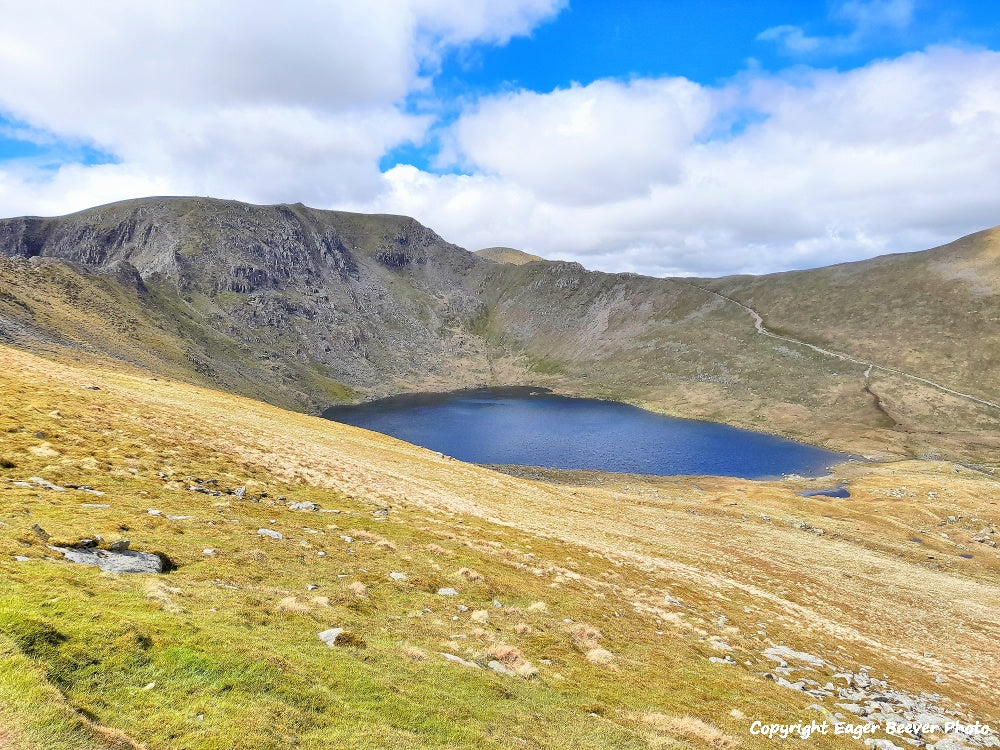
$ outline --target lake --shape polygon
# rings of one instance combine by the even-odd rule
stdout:
[[[756,479],[793,473],[808,476],[824,476],[828,467],[852,457],[790,440],[715,423],[671,418],[616,402],[555,396],[540,388],[512,387],[433,394],[407,394],[359,405],[331,407],[322,415],[328,419],[383,433],[470,463],[510,464],[662,475],[717,475]]]

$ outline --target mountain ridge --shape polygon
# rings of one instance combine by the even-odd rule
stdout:
[[[713,295],[718,293],[758,310],[769,328],[795,339],[926,376],[987,400],[995,400],[1000,340],[988,327],[1000,315],[994,290],[1000,277],[991,262],[998,230],[987,230],[938,248],[818,269],[758,277],[669,279],[589,271],[572,262],[497,264],[448,242],[410,217],[316,210],[295,203],[259,206],[217,199],[160,197],[107,204],[63,217],[18,217],[0,223],[0,339],[59,355],[81,350],[302,411],[319,412],[332,403],[375,398],[400,392],[514,384],[548,386],[562,393],[622,400],[673,415],[721,421],[867,455],[917,455],[936,452],[980,462],[995,447],[1000,415],[884,371],[868,378],[860,367],[759,335],[746,311]]]

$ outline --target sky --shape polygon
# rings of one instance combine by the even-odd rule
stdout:
[[[813,267],[938,245],[1000,223],[1000,4],[990,0],[378,0],[286,0],[178,0],[158,4],[121,0],[0,0],[0,216],[62,214],[117,200],[152,195],[202,195],[260,203],[301,202],[313,207],[411,215],[450,241],[470,249],[503,245],[601,270],[663,275],[758,273]]]

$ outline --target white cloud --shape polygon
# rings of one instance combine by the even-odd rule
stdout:
[[[387,172],[388,192],[374,204],[379,209],[413,214],[453,241],[473,248],[504,243],[555,258],[576,259],[591,267],[652,273],[763,271],[812,266],[893,251],[921,249],[1000,222],[1000,53],[937,48],[844,73],[802,69],[783,75],[750,73],[723,87],[706,87],[678,79],[598,83],[539,94],[528,92],[492,97],[470,110],[452,129],[457,158],[482,169],[471,175],[433,175],[405,166]],[[748,121],[746,128],[719,134],[720,123]]]
[[[793,55],[807,55],[819,53],[835,55],[857,51],[863,44],[877,34],[889,31],[900,31],[910,26],[914,18],[915,0],[847,0],[835,5],[831,13],[831,18],[849,25],[846,33],[834,35],[809,35],[803,27],[794,25],[781,25],[769,28],[760,33],[757,38],[762,41],[775,42],[783,52]]]
[[[679,156],[695,135],[705,127],[713,111],[706,90],[685,79],[668,78],[620,83],[602,80],[585,87],[576,85],[547,94],[524,92],[486,99],[459,120],[453,130],[452,147],[464,165],[529,184],[562,201],[578,203],[600,203],[645,191],[650,181],[675,181],[679,176]]]
[[[526,33],[561,7],[561,0],[471,0],[458,4],[441,0],[383,0],[372,2],[294,0],[278,4],[261,0],[174,0],[164,3],[106,0],[84,3],[44,0],[27,3],[4,1],[0,38],[0,113],[24,125],[18,132],[43,142],[56,138],[89,144],[118,158],[123,170],[96,169],[94,178],[124,172],[145,177],[132,185],[155,183],[174,193],[214,194],[259,201],[304,200],[325,204],[373,196],[382,184],[377,162],[391,147],[423,137],[430,120],[404,111],[405,96],[428,85],[427,74],[446,47],[474,42],[505,43],[511,36]],[[61,177],[44,172],[26,174],[24,164],[15,169],[7,165],[0,193],[15,198],[0,205],[3,214],[31,210],[39,190],[52,197]],[[74,191],[61,206],[63,210],[82,208]]]

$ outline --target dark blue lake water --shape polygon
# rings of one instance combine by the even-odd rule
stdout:
[[[789,440],[714,423],[670,418],[620,403],[555,396],[536,388],[507,388],[434,394],[408,394],[356,406],[334,407],[323,413],[326,418],[380,432],[471,463],[512,464],[662,475],[717,475],[750,478],[775,477],[787,472],[816,477],[827,473],[826,468],[851,457]]]

